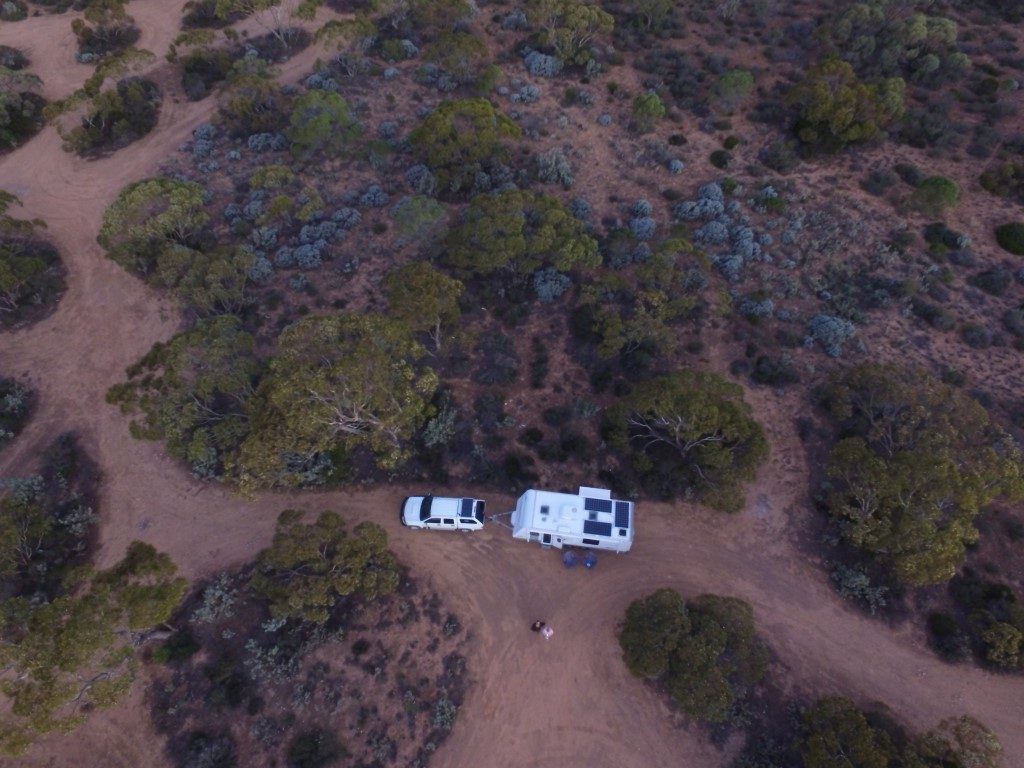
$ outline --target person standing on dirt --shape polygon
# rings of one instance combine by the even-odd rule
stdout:
[[[530,627],[531,631],[536,632],[540,632],[546,625],[545,621],[539,620],[535,620]]]

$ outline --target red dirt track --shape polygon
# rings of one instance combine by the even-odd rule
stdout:
[[[0,162],[0,187],[20,196],[25,205],[15,215],[43,218],[68,267],[68,289],[53,315],[29,328],[0,335],[0,371],[28,379],[39,394],[39,405],[24,434],[0,454],[0,477],[29,473],[28,458],[60,431],[75,430],[103,472],[101,560],[112,563],[136,537],[167,551],[187,576],[195,579],[246,560],[268,542],[277,513],[288,506],[337,510],[350,520],[371,519],[386,526],[399,558],[438,590],[470,631],[468,662],[472,684],[455,728],[432,762],[436,768],[568,768],[712,768],[729,762],[695,728],[673,716],[655,692],[631,677],[620,660],[615,627],[629,601],[663,585],[690,595],[711,591],[740,597],[752,603],[760,630],[792,683],[814,694],[841,693],[863,702],[882,701],[914,729],[930,728],[946,717],[970,713],[994,729],[1004,745],[1007,767],[1024,766],[1024,680],[940,662],[916,632],[895,629],[852,610],[831,588],[823,568],[796,545],[796,532],[813,513],[806,506],[806,458],[792,426],[794,402],[759,392],[750,398],[772,441],[772,459],[749,494],[748,509],[736,517],[717,516],[692,505],[639,505],[637,542],[628,556],[603,555],[596,569],[564,571],[556,554],[513,540],[499,525],[472,536],[407,532],[398,523],[399,500],[411,489],[389,487],[329,493],[270,494],[249,500],[195,480],[156,444],[131,439],[125,417],[103,400],[107,388],[122,379],[124,368],[180,327],[176,309],[104,256],[95,239],[103,211],[127,183],[150,175],[211,114],[213,99],[189,104],[169,78],[161,78],[166,93],[159,125],[149,136],[105,159],[89,162],[64,152],[52,126]],[[73,735],[48,737],[27,756],[3,765],[120,768],[167,765],[160,739],[152,730],[139,681],[130,700],[112,711],[96,713]],[[0,25],[0,42],[27,50],[50,98],[68,94],[88,76],[90,69],[74,62],[69,14]],[[155,52],[158,67],[179,26],[182,0],[135,0],[128,9],[144,32],[139,46]],[[297,80],[324,51],[314,45],[280,68],[283,80]],[[528,631],[530,620],[542,616],[557,632],[548,643]],[[488,498],[491,512],[513,503],[490,489],[474,489]]]

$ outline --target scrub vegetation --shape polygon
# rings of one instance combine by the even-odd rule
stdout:
[[[746,530],[752,557],[799,557],[786,567],[839,603],[837,625],[893,633],[959,680],[998,681],[1024,672],[1024,403],[1019,378],[1024,342],[1023,12],[1014,0],[692,0],[528,0],[522,4],[460,0],[191,0],[175,8],[172,28],[143,28],[168,11],[130,0],[0,0],[4,30],[41,26],[66,33],[73,72],[30,45],[0,45],[0,159],[7,170],[41,146],[64,149],[32,167],[52,188],[0,190],[0,457],[16,457],[19,475],[0,481],[0,748],[13,755],[125,698],[143,664],[148,672],[147,705],[175,766],[425,766],[457,721],[479,640],[391,550],[385,523],[328,495],[422,487],[512,495],[532,486],[600,485],[665,517],[666,525]],[[626,614],[615,627],[626,669],[744,768],[995,768],[1002,750],[993,729],[963,711],[921,732],[922,714],[891,711],[868,690],[839,690],[850,671],[805,690],[781,661],[827,639],[772,646],[773,633],[793,635],[754,598],[777,583],[702,585],[722,594],[683,594],[686,573],[617,597]],[[120,512],[146,532],[139,510],[100,510],[102,475],[82,449],[115,456],[111,434],[47,433],[69,407],[84,430],[110,412],[125,439],[156,442],[199,493],[261,507],[283,499],[239,552],[187,585],[168,556],[143,541],[99,556],[101,516]],[[134,281],[142,295],[125,312],[161,314],[154,326],[108,342],[129,355],[82,356],[81,370],[101,368],[107,404],[61,395],[33,346],[84,320],[92,295],[61,313],[66,277],[62,257],[109,312]],[[45,202],[71,170],[115,179],[86,224]],[[48,240],[45,221],[16,217],[17,194],[61,229]],[[181,517],[205,536],[202,513]]]

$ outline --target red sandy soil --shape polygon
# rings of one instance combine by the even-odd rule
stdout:
[[[39,394],[39,407],[24,434],[0,455],[0,477],[29,473],[28,457],[56,433],[74,429],[104,472],[100,560],[110,564],[138,537],[170,553],[186,575],[195,579],[249,559],[268,542],[276,516],[285,506],[338,510],[351,520],[371,519],[387,527],[395,551],[416,575],[427,579],[461,617],[472,636],[467,652],[472,685],[451,737],[432,761],[437,768],[582,766],[635,768],[722,766],[727,760],[696,729],[673,716],[656,693],[629,675],[619,658],[615,628],[628,602],[660,586],[673,586],[689,596],[708,591],[742,597],[754,606],[758,625],[791,683],[814,694],[845,694],[864,702],[882,701],[916,730],[932,727],[948,715],[971,714],[994,728],[1005,748],[1007,766],[1024,766],[1024,680],[938,661],[917,631],[897,630],[857,613],[833,591],[822,568],[796,545],[796,537],[812,514],[806,505],[807,459],[791,425],[802,401],[761,390],[749,394],[758,418],[766,424],[774,451],[742,514],[724,518],[691,505],[640,505],[636,546],[627,556],[604,556],[595,571],[564,571],[556,554],[512,540],[498,525],[471,537],[406,532],[398,523],[399,500],[411,489],[396,487],[241,498],[218,487],[199,483],[165,455],[160,445],[130,439],[125,418],[104,400],[105,391],[155,342],[172,336],[180,323],[173,307],[105,257],[94,241],[102,213],[125,184],[151,174],[210,115],[212,100],[189,104],[179,95],[166,97],[158,127],[144,139],[103,160],[87,161],[64,152],[52,127],[0,161],[0,186],[22,197],[25,217],[42,217],[67,264],[69,287],[56,312],[33,327],[0,336],[0,371],[27,378]],[[24,758],[3,765],[103,768],[167,765],[160,739],[151,728],[139,683],[129,700],[110,712],[98,712],[74,735],[49,737]],[[88,68],[73,63],[68,14],[2,25],[0,43],[27,48],[50,96],[67,94],[87,77]],[[144,30],[141,44],[161,57],[178,29],[182,1],[138,0],[129,8]],[[281,67],[282,79],[293,81],[309,70],[322,50],[315,45]],[[550,643],[527,631],[531,619],[544,617],[557,631]],[[508,507],[513,499],[478,490],[488,496],[492,512]]]

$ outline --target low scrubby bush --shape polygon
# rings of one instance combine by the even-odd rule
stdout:
[[[333,732],[322,729],[309,730],[295,736],[289,745],[287,753],[288,768],[325,768],[336,763],[347,754],[338,738]]]
[[[1024,201],[1024,163],[1005,163],[980,174],[980,183],[983,188],[993,194],[1004,197],[1009,197]]]
[[[569,161],[564,152],[557,147],[548,151],[537,154],[535,160],[536,176],[539,181],[551,184],[560,184],[566,189],[570,189],[574,182],[573,172]]]
[[[571,287],[572,282],[569,276],[558,271],[552,267],[548,267],[535,272],[532,277],[532,284],[538,300],[545,302],[552,302],[564,294]]]
[[[948,311],[943,308],[922,299],[918,297],[914,297],[911,301],[911,310],[913,314],[926,322],[933,327],[945,331],[952,330],[955,326],[955,317]]]
[[[840,564],[831,572],[830,576],[838,591],[843,597],[863,604],[873,614],[887,605],[888,587],[873,585],[869,576],[862,570]]]
[[[954,616],[948,613],[939,611],[934,611],[928,614],[926,625],[928,632],[929,645],[945,660],[953,662],[962,661],[970,655],[970,647],[969,640],[960,628]]]
[[[965,323],[961,328],[961,336],[965,343],[973,349],[986,349],[992,345],[993,337],[992,333],[985,327],[975,323]]]
[[[832,315],[820,314],[811,319],[809,326],[810,339],[819,343],[830,357],[841,357],[843,344],[856,335],[856,328],[848,321]]]
[[[939,216],[959,202],[961,191],[959,185],[953,180],[939,176],[934,176],[924,179],[918,184],[911,197],[912,204],[923,212],[931,216]]]
[[[633,102],[632,112],[635,129],[642,133],[651,131],[658,122],[665,117],[667,112],[664,104],[658,94],[652,90],[636,97]]]
[[[1010,285],[1012,280],[1012,275],[1010,271],[1000,267],[993,267],[977,273],[968,278],[968,283],[994,296],[1002,296]]]
[[[998,226],[995,230],[995,234],[997,242],[1003,249],[1015,255],[1024,255],[1024,222],[1014,222]]]
[[[525,65],[529,73],[534,76],[543,77],[555,77],[563,70],[563,63],[556,57],[535,51],[530,51],[524,58]]]
[[[33,393],[13,379],[0,376],[0,447],[17,435],[25,425],[33,404]]]
[[[762,356],[758,357],[750,378],[756,383],[768,386],[779,387],[800,382],[800,376],[791,358],[785,354],[777,358]]]
[[[182,73],[182,86],[188,99],[192,101],[197,101],[207,97],[214,85],[225,80],[232,68],[233,58],[229,52],[220,48],[195,48],[181,59]]]

